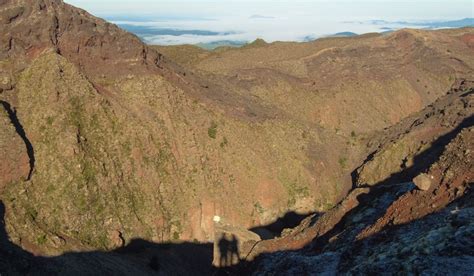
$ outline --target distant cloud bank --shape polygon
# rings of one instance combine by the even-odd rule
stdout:
[[[275,19],[275,17],[271,16],[257,15],[253,15],[248,18],[253,19]]]
[[[269,42],[278,41],[308,41],[327,36],[350,36],[370,32],[388,32],[407,27],[425,29],[453,28],[469,26],[474,27],[474,18],[466,18],[458,20],[405,21],[369,20],[340,21],[323,18],[299,17],[301,18],[281,17],[256,14],[247,17],[233,17],[203,18],[181,17],[161,17],[153,20],[151,16],[135,18],[137,17],[117,16],[106,19],[137,35],[147,43],[161,45],[195,44],[206,45],[211,48],[215,45],[227,45],[234,46],[239,45],[262,38]]]

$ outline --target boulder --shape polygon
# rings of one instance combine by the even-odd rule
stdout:
[[[0,93],[4,91],[7,91],[12,89],[13,88],[11,80],[9,76],[4,74],[3,75],[1,71],[0,74]]]
[[[413,182],[420,190],[425,191],[429,190],[432,186],[433,182],[433,177],[427,174],[423,173],[413,179]]]

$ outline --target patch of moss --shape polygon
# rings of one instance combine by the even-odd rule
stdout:
[[[31,220],[35,221],[38,215],[38,213],[33,207],[29,206],[27,206],[26,209],[27,214],[31,219]]]
[[[254,207],[257,212],[257,213],[262,214],[264,213],[264,209],[258,201],[254,204]]]
[[[36,240],[37,244],[40,245],[44,245],[46,243],[47,239],[47,238],[46,234],[45,234],[38,236]]]
[[[296,204],[297,199],[302,198],[309,196],[309,191],[308,187],[303,186],[299,185],[297,181],[291,181],[286,178],[280,178],[280,181],[283,185],[287,191],[288,195],[288,200],[287,204],[290,208]]]
[[[309,136],[309,132],[305,130],[302,132],[302,137],[303,139],[307,139]]]
[[[54,184],[49,184],[46,190],[46,193],[50,194],[50,193],[54,192],[56,188],[55,188]]]
[[[95,183],[96,181],[96,170],[90,160],[88,163],[87,161],[83,162],[82,163],[83,168],[82,175],[83,177],[87,184],[88,183]]]
[[[46,120],[47,124],[50,126],[53,124],[54,120],[55,119],[51,116],[48,116]]]
[[[223,148],[228,145],[228,141],[226,137],[224,137],[222,143],[221,141],[220,147]]]
[[[94,130],[100,129],[99,119],[97,114],[93,114],[90,121],[90,127],[93,131]]]
[[[339,164],[342,169],[345,169],[347,165],[347,158],[345,157],[340,157],[338,161]]]
[[[213,139],[216,139],[217,135],[217,129],[218,125],[214,122],[212,122],[210,127],[208,129],[208,136]]]
[[[69,115],[69,119],[72,124],[80,128],[83,124],[83,115],[82,117],[83,104],[80,98],[78,97],[72,97],[69,102],[70,102],[71,107],[72,111],[68,113]]]
[[[107,248],[109,244],[109,240],[107,236],[103,233],[102,234],[98,236],[97,241],[97,247],[100,248]]]
[[[128,140],[126,140],[122,145],[123,148],[125,153],[128,155],[130,155],[132,151],[132,146],[130,141]]]

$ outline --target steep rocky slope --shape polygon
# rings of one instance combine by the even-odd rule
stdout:
[[[157,47],[160,51],[184,61],[184,56],[189,57],[185,66],[192,66],[195,71],[210,74],[215,78],[234,85],[237,92],[251,96],[269,106],[283,110],[288,116],[320,125],[325,128],[349,136],[353,130],[357,136],[393,125],[408,115],[420,110],[448,91],[455,79],[471,75],[474,62],[472,55],[472,46],[469,39],[472,35],[472,27],[449,32],[445,31],[428,32],[417,30],[402,30],[388,35],[372,34],[348,38],[332,38],[322,39],[309,43],[286,43],[281,42],[239,49],[231,49],[204,54],[190,51],[188,47],[179,48]]]
[[[383,143],[380,149],[405,141],[405,136],[418,137],[421,132],[429,145],[415,154],[413,165],[402,168],[395,178],[388,181],[383,176],[377,183],[357,187],[337,206],[320,217],[310,217],[284,237],[257,243],[248,254],[250,260],[254,257],[258,257],[256,262],[251,264],[257,275],[313,273],[327,273],[332,275],[338,273],[362,274],[373,273],[435,273],[448,274],[454,271],[462,275],[470,275],[474,269],[472,265],[474,250],[471,234],[473,229],[472,186],[474,179],[472,153],[474,146],[474,104],[474,90],[472,82],[464,82],[460,89],[451,90],[449,94],[425,109],[386,131],[389,146]],[[427,177],[429,185],[421,190],[410,181],[401,183],[399,176],[408,177],[422,173]],[[375,162],[386,164],[385,155],[374,153],[360,171],[369,170],[369,165]],[[400,162],[411,157],[409,152],[406,157],[394,155],[394,159]],[[325,266],[318,266],[322,261]]]
[[[250,227],[268,222],[291,208],[305,211],[323,207],[335,200],[343,190],[341,186],[329,185],[322,194],[314,181],[314,174],[304,166],[310,161],[305,149],[320,138],[345,142],[341,139],[315,129],[304,132],[305,126],[286,120],[276,120],[277,112],[217,86],[212,86],[175,65],[160,58],[160,54],[143,45],[136,37],[59,1],[5,1],[2,5],[2,36],[4,43],[2,54],[2,74],[10,85],[2,92],[2,99],[9,104],[23,126],[26,138],[32,146],[31,159],[35,159],[32,178],[22,183],[24,176],[19,173],[1,183],[8,188],[3,197],[10,215],[8,221],[13,239],[32,249],[59,252],[76,247],[113,248],[135,237],[142,237],[156,241],[175,239],[210,240],[213,234],[211,217],[218,214],[236,223]],[[22,147],[21,141],[4,139],[7,148]],[[233,100],[233,106],[216,104],[222,98]],[[2,157],[2,164],[11,164],[10,154]]]
[[[455,80],[472,74],[474,63],[471,39],[472,29],[433,32],[405,30],[389,36],[369,35],[347,39],[326,39],[310,43],[296,44],[290,43],[260,44],[242,48],[203,53],[187,48],[149,48],[133,35],[58,0],[2,0],[0,4],[0,199],[5,206],[5,222],[9,239],[22,248],[39,255],[56,255],[71,251],[112,250],[123,246],[138,238],[157,243],[181,240],[212,241],[214,234],[213,216],[217,215],[232,224],[247,228],[268,224],[289,211],[304,213],[330,210],[352,187],[352,173],[376,149],[374,156],[384,156],[388,145],[381,130],[422,109],[444,95]],[[363,168],[380,168],[369,160],[358,170],[359,183],[368,184],[370,178],[377,182],[398,170],[396,159],[390,166],[371,171]],[[454,121],[447,126],[436,130],[439,135],[445,133],[466,114],[457,115],[447,109]],[[183,51],[189,52],[193,59],[172,59]],[[411,148],[405,155],[416,154]]]

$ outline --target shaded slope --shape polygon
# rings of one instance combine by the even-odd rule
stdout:
[[[11,123],[11,120],[7,111],[2,106],[0,109],[0,153],[3,159],[9,160],[6,162],[0,162],[0,194],[7,183],[27,178],[30,170],[28,154],[27,153],[26,148],[15,128]]]
[[[6,232],[4,219],[5,209],[3,204],[0,200],[0,271],[8,275],[60,275],[67,274],[94,275],[101,274],[128,275],[180,275],[192,273],[196,275],[210,275],[212,271],[210,263],[212,250],[210,244],[194,244],[190,243],[170,244],[155,244],[139,239],[134,240],[125,247],[112,251],[98,251],[70,252],[54,257],[47,257],[35,256],[10,242]]]
[[[419,113],[414,114],[405,119],[399,124],[379,134],[379,143],[375,138],[373,144],[375,149],[368,160],[354,173],[358,185],[371,185],[382,182],[387,183],[398,183],[410,181],[418,174],[426,170],[428,166],[438,159],[447,144],[464,128],[472,126],[474,122],[472,115],[474,111],[473,94],[469,87],[473,87],[473,81],[463,80],[449,92],[450,95],[441,98]]]
[[[9,118],[17,133],[23,141],[24,142],[29,159],[29,163],[30,167],[28,175],[26,179],[26,182],[30,180],[34,169],[35,163],[34,149],[30,141],[27,136],[23,127],[19,121],[17,116],[16,115],[16,111],[12,110],[10,104],[4,101],[0,101],[0,103],[3,107],[7,113]]]

